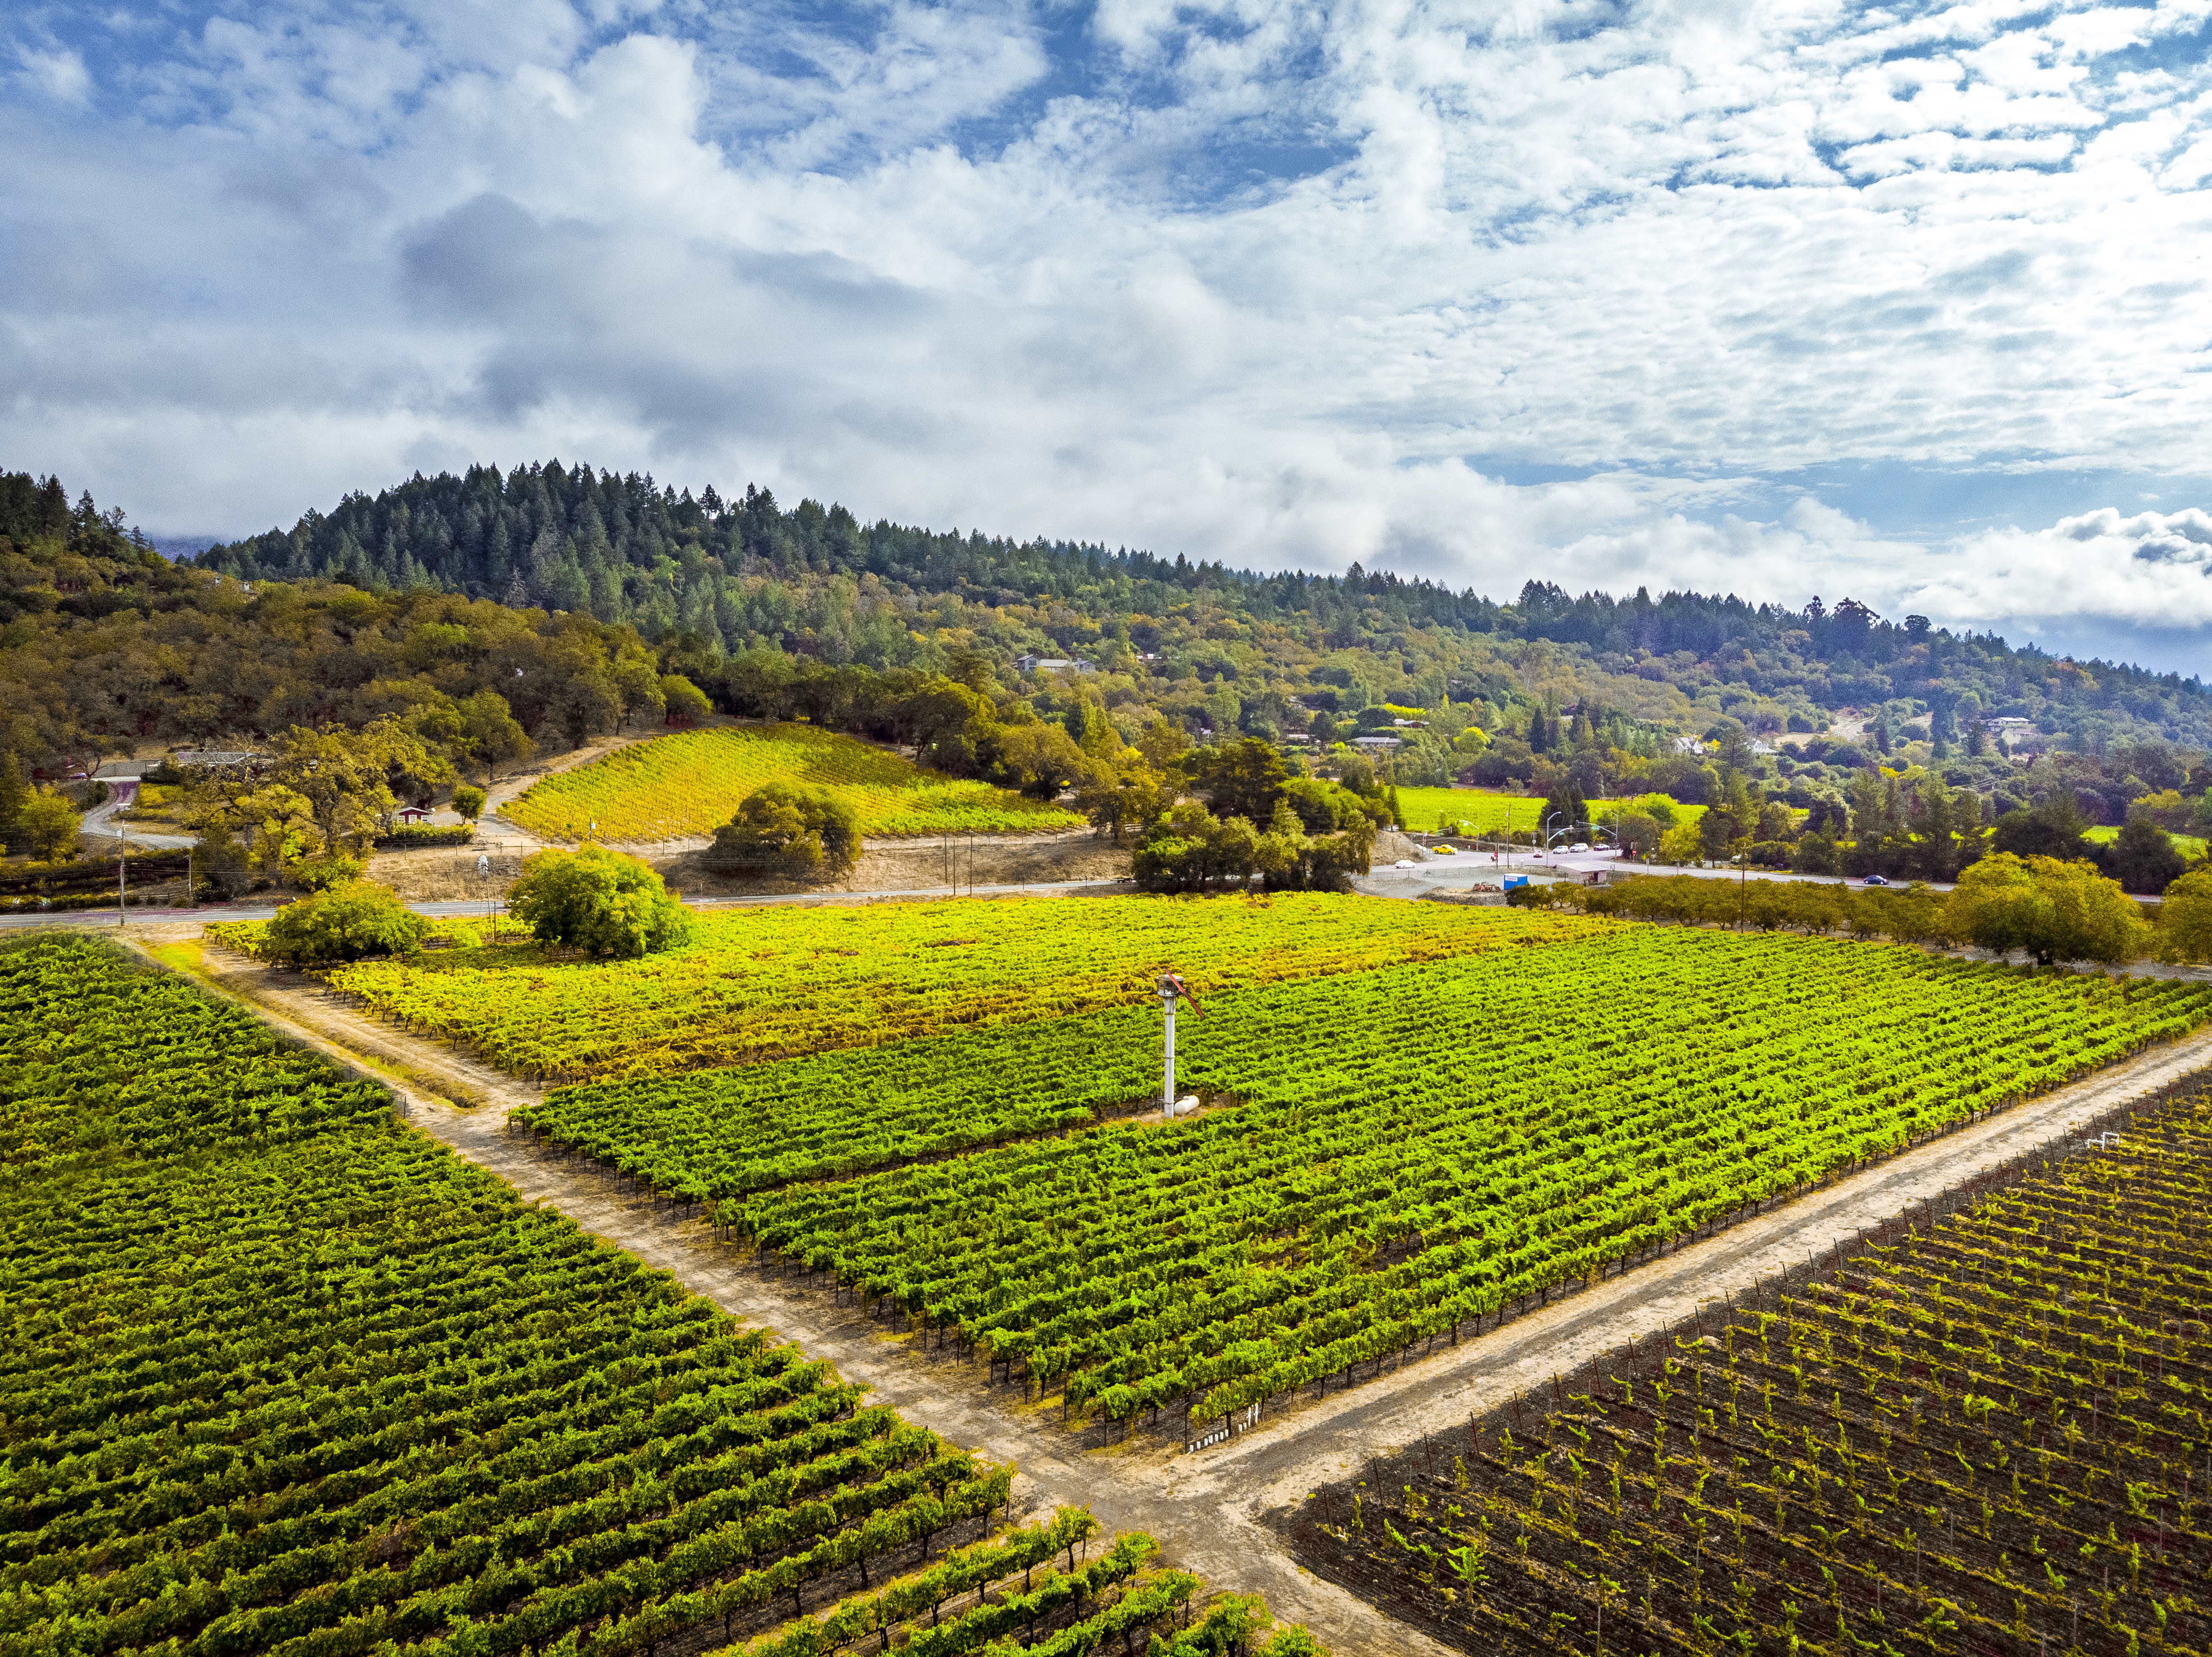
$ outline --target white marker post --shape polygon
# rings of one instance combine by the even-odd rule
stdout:
[[[1176,1020],[1179,996],[1188,996],[1194,1014],[1202,1016],[1202,1008],[1198,999],[1177,973],[1171,971],[1162,974],[1157,981],[1157,989],[1163,1000],[1165,1016],[1164,1036],[1164,1068],[1163,1104],[1164,1116],[1172,1120],[1176,1107],[1175,1074]]]
[[[1164,1031],[1164,1075],[1163,1100],[1164,1111],[1171,1112],[1174,1100],[1176,1024],[1177,999],[1176,978],[1171,975],[1164,975],[1159,981],[1159,989],[1164,1000],[1165,1018]]]

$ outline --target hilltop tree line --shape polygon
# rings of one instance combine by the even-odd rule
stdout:
[[[2212,743],[2212,710],[2197,679],[2011,649],[1992,634],[1954,636],[1915,617],[1886,619],[1850,598],[1795,609],[1689,593],[1571,595],[1555,584],[1531,579],[1510,604],[1430,581],[1354,567],[1342,577],[1233,570],[1216,562],[1077,542],[933,532],[884,520],[865,527],[846,509],[805,499],[788,510],[753,485],[726,501],[711,487],[695,498],[635,472],[623,476],[556,462],[414,479],[202,555],[201,564],[247,579],[335,579],[374,590],[417,587],[633,624],[648,638],[684,631],[728,654],[766,647],[830,662],[908,666],[909,633],[957,626],[990,633],[990,612],[1027,624],[1022,641],[1057,653],[1129,646],[1140,656],[1177,641],[1168,618],[1190,608],[1249,628],[1279,629],[1316,661],[1336,650],[1373,651],[1409,631],[1476,636],[1507,645],[1540,641],[1677,685],[1723,712],[1748,703],[1753,722],[1779,711],[1907,704],[1946,722],[1961,714],[2018,714],[2082,739],[2153,725],[2171,740]],[[1380,663],[1371,691],[1389,691],[1399,676]]]
[[[811,722],[910,747],[936,767],[1036,792],[1085,784],[1135,811],[1147,796],[1101,758],[1140,749],[1157,726],[1179,746],[1217,746],[1249,738],[1319,756],[1318,770],[1343,780],[1339,741],[1385,734],[1401,745],[1379,760],[1383,783],[1484,785],[1583,800],[1652,793],[1724,809],[1737,840],[1745,801],[1717,798],[1724,742],[1761,749],[1732,768],[1800,813],[1878,816],[1857,792],[1875,786],[1899,829],[1857,840],[1922,844],[1915,817],[1931,779],[1982,824],[2065,798],[2087,822],[2118,825],[2142,815],[2186,832],[2201,813],[2211,729],[2197,681],[2067,661],[1878,616],[1848,600],[1793,612],[1691,594],[1580,597],[1533,582],[1510,606],[1383,574],[1264,576],[1102,547],[929,533],[804,503],[787,511],[753,488],[733,501],[550,464],[417,480],[178,566],[162,559],[112,510],[20,472],[0,480],[0,749],[47,783],[139,744],[267,748],[291,734],[398,725],[471,776],[611,732],[720,713]],[[1095,673],[1022,673],[1023,650],[1085,656]],[[1747,836],[1770,861],[1801,848],[1752,822]],[[1983,721],[2004,713],[2034,722],[2029,734],[1991,734]],[[1847,699],[1864,726],[1831,729],[1829,707]]]

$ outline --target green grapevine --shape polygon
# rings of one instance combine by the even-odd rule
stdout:
[[[2212,1197],[2212,1103],[2201,1094],[2165,1106],[2102,1153],[2033,1174],[1932,1227],[1899,1228],[1795,1289],[1598,1363],[1541,1393],[1537,1407],[1367,1469],[1364,1491],[1324,1491],[1300,1518],[1299,1546],[1331,1575],[1381,1591],[1463,1648],[1530,1657],[1639,1650],[2039,1652],[2203,1652],[2212,1635],[2204,1580],[2212,1545],[2204,1457],[2212,1430],[2212,1342],[2203,1318],[2212,1261],[2203,1219]]]
[[[0,1053],[11,1153],[0,1188],[11,1349],[0,1366],[0,1575],[10,1649],[103,1653],[161,1647],[182,1657],[275,1648],[327,1654],[469,1636],[488,1653],[542,1648],[578,1632],[582,1653],[640,1650],[678,1627],[787,1605],[811,1584],[983,1518],[1005,1503],[1011,1469],[988,1467],[901,1421],[789,1347],[776,1347],[391,1119],[382,1090],[352,1082],[167,976],[131,969],[82,941],[41,941],[0,952]]]
[[[1203,992],[1596,935],[1610,923],[1542,912],[1475,911],[1330,894],[1281,894],[1270,899],[1069,898],[754,910],[703,917],[692,947],[615,964],[556,960],[533,942],[478,947],[474,931],[449,926],[458,947],[402,959],[361,962],[329,972],[329,981],[414,1030],[465,1044],[490,1062],[523,1075],[565,1080],[667,1073],[1036,1020],[1133,1002],[1165,967],[1181,965]],[[263,926],[250,923],[210,926],[213,940],[252,951]]]
[[[1202,1417],[1317,1382],[1776,1196],[2191,1027],[2212,1012],[2212,986],[2039,974],[1825,940],[1625,927],[1566,943],[1227,992],[1185,1033],[1181,1062],[1189,1083],[1238,1107],[1167,1129],[1115,1124],[837,1179],[845,1168],[1024,1132],[1154,1088],[1158,1016],[1133,1009],[675,1080],[556,1093],[523,1118],[538,1130],[667,1191],[714,1202],[717,1223],[944,1325],[1116,1418],[1187,1398]]]
[[[1096,1522],[1072,1508],[1040,1525],[992,1534],[1012,1477],[908,1423],[792,1347],[775,1345],[392,1119],[388,1095],[276,1040],[246,1015],[80,939],[35,938],[0,949],[0,1279],[13,1337],[0,1366],[0,1649],[11,1654],[343,1656],[374,1652],[626,1657],[679,1637],[725,1645],[766,1626],[766,1648],[790,1657],[899,1630],[937,1657],[1019,1643],[1038,1617],[1069,1653],[1155,1631],[1178,1640],[1218,1626],[1187,1622],[1195,1579],[1143,1569],[1156,1546],[1139,1533],[1078,1564]],[[804,1611],[856,1575],[863,1593],[821,1618]],[[1313,1648],[1302,1630],[1286,1630],[1283,1657]],[[930,1563],[933,1542],[983,1534]],[[923,1569],[881,1581],[917,1553]]]

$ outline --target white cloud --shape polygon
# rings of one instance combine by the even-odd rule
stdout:
[[[1917,591],[1922,600],[1949,619],[2007,614],[2049,625],[2082,612],[2148,628],[2194,628],[2212,625],[2212,515],[2199,509],[2127,515],[2106,508],[2064,519],[2045,529],[1991,532],[1972,539]]]
[[[65,48],[42,50],[28,46],[17,46],[21,80],[28,82],[46,95],[68,104],[84,103],[91,87],[91,76],[81,56],[76,51]]]
[[[1957,621],[2021,612],[2019,582],[2113,618],[2196,616],[2202,567],[2136,556],[2150,530],[1883,533],[1808,499],[1785,509],[1796,468],[1853,460],[1927,468],[2060,467],[2194,477],[2208,412],[2212,76],[2187,40],[2207,11],[1980,0],[1860,13],[1825,0],[1754,7],[1443,0],[1103,4],[1084,32],[1022,0],[854,10],[529,5],[239,8],[167,44],[18,41],[26,73],[52,58],[124,88],[116,111],[1,110],[0,440],[8,464],[58,467],[160,527],[252,528],[426,464],[546,455],[830,496],[906,521],[1079,535],[1261,564],[1394,563],[1508,593],[1530,575],[1607,588],[1697,584],[1789,600],[1847,592]],[[2052,588],[2059,543],[2112,576]],[[1522,465],[1586,470],[1582,481],[1516,486],[1498,477]]]

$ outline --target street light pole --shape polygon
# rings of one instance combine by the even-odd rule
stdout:
[[[123,829],[118,826],[117,832],[118,844],[118,929],[126,924],[127,881],[127,838]]]

